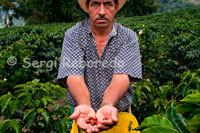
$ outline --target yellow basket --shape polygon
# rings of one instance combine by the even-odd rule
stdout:
[[[141,133],[138,131],[132,130],[135,129],[138,125],[138,123],[134,115],[131,114],[126,112],[119,112],[118,115],[118,121],[117,125],[113,127],[114,128],[105,131],[99,132],[102,133]],[[78,127],[75,121],[73,121],[72,129],[70,133],[87,133],[83,131],[79,131]]]

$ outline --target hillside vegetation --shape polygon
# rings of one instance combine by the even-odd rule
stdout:
[[[158,0],[160,1],[158,2],[162,4],[162,8],[158,9],[158,12],[162,12],[171,11],[177,9],[192,7],[200,5],[200,1],[198,0]]]

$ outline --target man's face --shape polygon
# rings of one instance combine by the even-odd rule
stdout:
[[[96,27],[101,28],[105,28],[109,27],[112,23],[114,19],[116,12],[117,14],[118,4],[115,4],[114,0],[90,0],[89,5],[87,5],[87,11],[89,15],[90,19],[90,20],[93,24]]]

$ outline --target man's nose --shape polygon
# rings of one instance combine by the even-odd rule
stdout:
[[[104,16],[105,14],[104,5],[102,3],[100,7],[99,14],[100,16]]]

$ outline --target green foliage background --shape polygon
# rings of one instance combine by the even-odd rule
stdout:
[[[199,22],[200,16],[200,7],[188,9],[161,14],[155,14],[141,17],[117,18],[116,21],[129,28],[134,30],[138,35],[142,58],[143,73],[143,77],[151,79],[155,86],[163,85],[169,81],[174,81],[177,85],[179,81],[178,75],[187,70],[194,70],[199,68],[200,64],[200,43],[199,39],[200,33],[200,26]],[[0,60],[1,58],[0,67],[1,65],[0,74],[1,80],[0,88],[2,94],[6,92],[17,84],[24,83],[38,77],[43,82],[52,81],[56,78],[64,34],[66,31],[76,23],[72,23],[68,24],[64,23],[62,24],[52,24],[33,26],[26,26],[18,28],[13,28],[9,30],[5,29],[0,31]],[[23,68],[23,65],[27,66],[28,64],[23,60],[26,58],[30,58],[29,62],[36,60],[42,61],[42,60],[46,61],[52,60],[56,62],[53,68],[49,71],[48,65],[47,63],[37,67]],[[7,59],[12,56],[16,56],[18,63],[14,66],[9,66],[7,63]],[[6,82],[2,79],[7,78]]]

